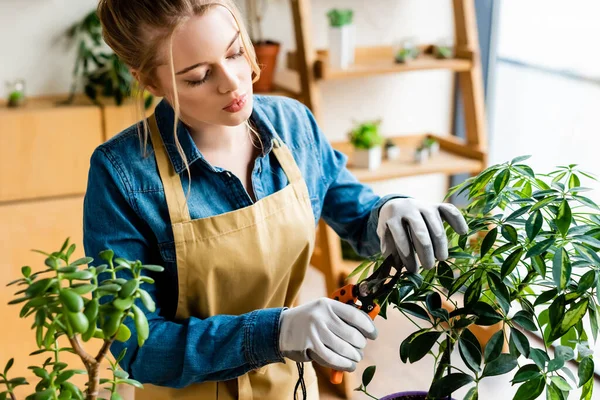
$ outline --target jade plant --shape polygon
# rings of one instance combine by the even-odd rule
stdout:
[[[126,65],[111,51],[103,40],[101,32],[101,24],[97,13],[94,9],[81,20],[71,26],[67,32],[67,37],[77,46],[77,50],[70,95],[65,103],[71,103],[74,99],[81,80],[83,84],[85,93],[94,103],[99,104],[99,97],[113,98],[116,105],[122,105],[124,101],[132,95],[132,88],[135,89],[136,83]],[[150,92],[144,92],[145,109],[150,107],[154,99]]]
[[[149,334],[149,325],[141,306],[151,311],[155,310],[154,302],[148,293],[140,287],[143,283],[153,284],[153,279],[141,273],[145,271],[161,272],[163,267],[115,257],[112,250],[105,250],[98,255],[106,263],[98,266],[88,266],[94,260],[89,257],[70,260],[76,246],[67,239],[59,251],[51,253],[39,252],[45,255],[45,269],[34,273],[28,265],[21,268],[23,277],[7,284],[23,287],[8,304],[23,304],[20,313],[21,318],[32,317],[37,347],[30,355],[49,354],[43,364],[28,367],[39,379],[32,394],[25,398],[29,400],[83,399],[92,400],[97,398],[101,388],[110,393],[111,400],[118,400],[122,398],[116,391],[118,385],[131,385],[142,388],[142,384],[130,378],[118,365],[125,355],[125,348],[114,360],[109,360],[110,377],[101,378],[100,367],[108,356],[110,346],[115,340],[124,342],[130,338],[131,332],[124,321],[129,318],[134,319],[138,344],[142,347]],[[19,386],[28,384],[24,378],[11,378],[7,375],[15,360],[10,358],[0,377],[0,383],[7,389],[0,392],[0,399],[16,399],[14,389]],[[84,369],[70,366],[60,360],[63,352],[78,354]],[[86,388],[81,389],[70,381],[77,374],[87,374]],[[84,344],[97,339],[102,343],[97,354],[90,354]],[[130,279],[117,278],[116,273],[122,270],[129,270]]]
[[[359,123],[356,123],[354,129],[350,131],[348,135],[351,143],[355,148],[360,149],[367,150],[374,147],[379,146],[384,142],[384,137],[380,132],[379,128],[382,120],[375,120],[373,121],[367,121]]]
[[[353,24],[353,16],[354,14],[352,9],[337,9],[335,8],[330,10],[326,14],[328,18],[330,26],[333,27],[341,27],[347,25]]]
[[[581,399],[592,399],[594,364],[590,342],[597,339],[600,296],[600,207],[587,197],[581,179],[596,179],[575,165],[561,166],[547,174],[537,174],[525,162],[527,155],[502,164],[494,165],[450,190],[447,197],[465,194],[468,200],[463,212],[471,231],[462,236],[447,228],[450,249],[449,258],[431,269],[412,274],[403,270],[394,291],[384,299],[379,299],[382,318],[393,308],[409,318],[417,328],[399,345],[399,357],[403,363],[415,363],[428,355],[433,356],[435,365],[427,399],[447,398],[460,388],[467,393],[465,399],[478,399],[479,383],[491,376],[511,374],[511,385],[518,385],[514,399],[526,400],[539,398],[545,389],[547,399],[566,399],[571,391],[581,390]],[[382,258],[379,254],[362,263],[350,276],[364,277],[381,264]],[[500,326],[486,343],[481,343],[470,328],[476,325],[489,327]],[[374,398],[366,389],[375,371],[375,365],[364,370],[363,384],[357,389]],[[568,362],[577,368],[576,376],[567,366]]]

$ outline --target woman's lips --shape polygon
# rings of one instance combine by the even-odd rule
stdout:
[[[230,113],[234,113],[240,111],[245,106],[247,99],[247,95],[245,94],[239,97],[229,105],[227,107],[223,108],[223,110]]]

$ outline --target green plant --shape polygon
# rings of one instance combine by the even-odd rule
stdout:
[[[598,337],[598,305],[600,301],[600,256],[600,207],[583,194],[587,189],[581,186],[580,178],[596,178],[579,170],[576,165],[563,166],[545,175],[535,174],[531,167],[523,163],[529,157],[518,157],[509,162],[492,166],[449,191],[448,195],[467,193],[469,203],[463,210],[471,232],[462,236],[449,229],[450,258],[421,274],[411,274],[404,271],[394,291],[386,299],[379,299],[382,307],[380,314],[385,318],[388,308],[392,307],[408,317],[418,328],[399,345],[401,361],[414,363],[431,353],[435,360],[432,383],[429,389],[430,399],[444,398],[463,386],[470,385],[466,399],[477,399],[479,382],[485,378],[514,372],[512,383],[519,385],[514,399],[524,400],[537,399],[546,388],[548,399],[565,399],[574,388],[582,388],[581,399],[592,399],[594,363],[588,341]],[[490,326],[500,322],[504,328],[494,334],[484,347],[468,328],[472,325]],[[364,276],[381,263],[381,256],[360,265],[351,276],[358,274]],[[456,347],[467,368],[460,369],[449,356]],[[564,365],[572,359],[578,362],[578,376],[574,376]],[[538,347],[523,331],[539,335],[543,340]],[[464,305],[459,306],[452,295],[461,292]],[[366,392],[367,382],[356,389]],[[510,352],[502,352],[506,340]],[[443,297],[450,306],[443,308]],[[554,345],[554,355],[549,351]]]
[[[399,49],[396,53],[395,58],[396,62],[401,63],[408,61],[417,57],[420,53],[419,49],[416,47],[406,47]]]
[[[379,127],[381,123],[381,120],[377,120],[373,121],[368,121],[356,124],[355,128],[348,134],[350,141],[355,148],[360,149],[369,149],[380,145],[384,142],[384,138],[380,132]]]
[[[50,254],[35,250],[47,257],[45,261],[46,269],[34,274],[28,265],[21,268],[23,277],[7,284],[25,287],[14,295],[21,295],[8,304],[24,303],[20,313],[21,318],[33,317],[37,348],[31,355],[50,353],[50,357],[40,366],[29,367],[40,380],[35,387],[35,393],[28,395],[27,400],[72,399],[96,400],[101,384],[110,392],[112,400],[120,400],[120,395],[116,392],[116,385],[123,384],[143,387],[140,383],[129,378],[127,373],[119,368],[118,364],[125,355],[125,349],[114,361],[110,361],[111,378],[101,378],[99,368],[114,341],[127,341],[132,333],[123,321],[131,317],[135,322],[138,343],[141,347],[149,334],[148,322],[136,299],[140,300],[144,307],[151,311],[155,310],[154,302],[148,293],[141,287],[142,283],[153,284],[151,277],[141,275],[143,270],[159,272],[164,268],[156,265],[144,265],[139,261],[131,261],[115,257],[112,250],[105,250],[98,255],[106,264],[81,268],[94,260],[90,256],[71,261],[71,256],[77,247],[67,239],[59,251]],[[0,381],[8,389],[0,394],[0,399],[14,398],[14,387],[28,384],[24,378],[7,379],[7,373],[14,363],[12,358],[7,364]],[[85,369],[67,369],[68,365],[59,359],[62,352],[75,353],[80,357]],[[88,342],[94,338],[104,341],[97,355],[87,353],[82,342]],[[69,380],[76,374],[88,374],[87,390],[82,391]],[[131,279],[117,278],[116,273],[121,270],[130,271]],[[101,273],[110,279],[99,280]]]
[[[328,16],[330,26],[335,27],[339,27],[352,24],[353,20],[353,9],[332,9],[327,12],[327,18]]]
[[[77,52],[70,95],[65,103],[72,103],[81,80],[83,84],[85,93],[94,103],[99,104],[98,96],[112,97],[117,105],[122,105],[125,99],[129,98],[132,93],[132,85],[135,89],[135,82],[127,67],[108,47],[102,38],[100,21],[95,10],[87,15],[80,21],[71,26],[66,35],[77,47]],[[153,96],[145,91],[145,109],[149,108],[153,101]]]

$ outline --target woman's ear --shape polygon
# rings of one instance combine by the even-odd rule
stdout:
[[[152,85],[148,84],[147,86],[146,84],[146,90],[156,97],[164,97],[164,93],[156,87]],[[130,72],[134,79],[136,79],[141,85],[142,83],[141,76],[138,70],[130,69]]]

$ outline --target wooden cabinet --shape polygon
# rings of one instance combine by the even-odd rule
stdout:
[[[136,112],[131,104],[119,108],[115,106],[96,106],[84,98],[78,98],[72,105],[60,106],[56,103],[67,96],[31,99],[24,108],[10,109],[0,103],[0,369],[10,358],[15,357],[15,364],[11,372],[11,377],[22,376],[34,384],[39,381],[27,367],[31,365],[41,365],[48,355],[28,356],[36,350],[35,331],[31,329],[33,317],[25,319],[18,317],[23,304],[11,305],[6,304],[15,298],[14,293],[23,287],[14,286],[6,287],[7,283],[21,277],[21,267],[27,265],[34,271],[45,269],[44,256],[30,250],[37,249],[48,252],[57,251],[68,236],[78,248],[72,257],[82,257],[84,253],[82,237],[83,205],[91,154],[101,143],[136,121]],[[83,369],[79,356],[61,352],[61,360],[69,363],[70,368]],[[101,345],[101,341],[93,340],[84,345],[89,354],[97,354]],[[34,391],[33,385],[17,389],[18,398],[23,398]],[[86,376],[76,376],[72,382],[84,389]],[[104,375],[109,362],[105,362],[101,370]],[[63,336],[61,347],[69,346]]]

